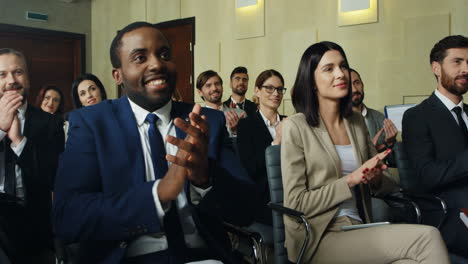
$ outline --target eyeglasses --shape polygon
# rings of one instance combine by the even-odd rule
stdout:
[[[261,86],[261,88],[265,88],[266,92],[272,94],[276,90],[278,94],[283,95],[284,93],[287,89],[283,87],[276,87],[269,85],[265,86]]]

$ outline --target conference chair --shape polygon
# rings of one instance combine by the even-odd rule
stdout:
[[[425,224],[434,226],[439,229],[444,223],[444,222],[447,217],[447,206],[445,201],[441,198],[437,196],[421,192],[420,190],[417,176],[412,167],[408,158],[407,153],[402,142],[397,142],[393,148],[395,156],[397,167],[399,171],[401,191],[406,196],[415,201],[419,206],[421,211],[421,215],[418,221],[419,224]],[[449,252],[449,256],[452,264],[468,264],[468,259]]]
[[[304,224],[306,231],[305,239],[302,246],[296,263],[299,264],[302,262],[302,257],[306,249],[306,245],[310,239],[310,227],[303,213],[283,206],[283,189],[281,171],[280,145],[274,145],[268,147],[265,152],[266,164],[269,187],[270,191],[271,201],[268,205],[272,210],[273,222],[273,232],[274,248],[275,264],[279,264],[290,263],[287,256],[287,252],[284,243],[285,238],[283,216],[285,214],[297,219]]]

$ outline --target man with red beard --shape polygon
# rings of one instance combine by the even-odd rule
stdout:
[[[240,119],[244,118],[246,114],[244,110],[237,108],[232,108],[222,103],[221,99],[223,95],[223,81],[220,76],[216,72],[212,70],[207,71],[203,72],[197,77],[196,87],[200,96],[205,103],[205,107],[215,109],[224,112],[226,119],[226,124],[230,137],[235,137],[237,133],[237,125]]]
[[[468,91],[468,37],[458,35],[456,36],[449,36],[439,41],[432,49],[430,55],[430,62],[437,81],[437,87],[434,93],[427,99],[417,106],[406,111],[403,117],[403,143],[416,174],[414,176],[418,181],[421,190],[438,196],[446,201],[448,208],[448,214],[440,229],[449,250],[454,253],[468,257],[468,229],[459,218],[460,208],[468,208],[468,134],[467,130],[468,120],[468,106],[463,103],[463,95]],[[429,219],[432,223],[437,224],[437,219]]]
[[[232,94],[230,98],[222,103],[228,107],[233,108],[238,108],[243,110],[247,113],[247,117],[253,115],[257,110],[257,105],[253,102],[245,98],[245,95],[248,89],[248,84],[249,78],[248,73],[246,67],[240,66],[235,68],[232,72],[230,76],[230,81],[231,79],[230,85],[232,90]]]

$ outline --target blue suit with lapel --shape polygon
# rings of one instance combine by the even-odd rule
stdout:
[[[83,242],[83,257],[90,261],[104,263],[117,263],[124,257],[127,243],[139,236],[163,231],[157,215],[152,192],[153,181],[146,183],[144,161],[138,129],[127,96],[115,100],[105,101],[97,105],[80,109],[70,114],[70,125],[67,144],[59,165],[56,181],[54,203],[54,221],[57,234],[67,242]],[[231,188],[250,186],[249,181],[234,155],[231,148],[225,144],[228,142],[224,118],[221,112],[203,108],[202,114],[206,115],[210,126],[209,152],[210,166],[210,175],[213,181],[213,187],[197,206],[193,206],[194,218],[201,234],[210,246],[210,241],[217,242],[215,248],[228,243],[224,233],[218,224],[221,220],[243,225],[250,221],[249,217],[236,213],[235,209],[243,205],[243,198]],[[179,117],[185,120],[193,107],[189,104],[173,102],[171,114],[173,118]],[[176,128],[178,138],[184,138],[185,134]],[[204,222],[209,222],[210,229],[205,233]],[[185,189],[189,198],[188,188]]]

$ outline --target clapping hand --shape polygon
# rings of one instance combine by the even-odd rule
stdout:
[[[362,183],[366,184],[371,182],[376,179],[379,179],[382,173],[382,171],[387,169],[387,165],[381,162],[387,156],[388,156],[392,149],[387,149],[387,150],[374,156],[374,157],[368,160],[360,167],[352,173],[347,175],[347,182],[349,187],[351,188],[357,185]]]

